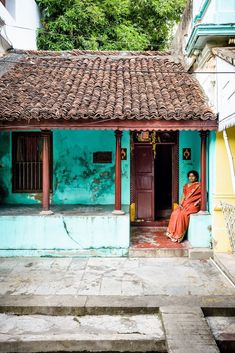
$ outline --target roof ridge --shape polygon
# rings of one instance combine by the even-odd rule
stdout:
[[[126,50],[120,51],[116,51],[106,50],[102,51],[98,50],[97,51],[87,50],[81,50],[77,49],[60,51],[44,50],[28,50],[16,49],[12,49],[8,51],[11,53],[23,54],[32,55],[45,55],[45,54],[49,56],[64,56],[69,55],[76,56],[85,55],[106,56],[118,56],[122,57],[129,56],[139,56],[139,55],[152,57],[153,56],[165,56],[172,55],[172,53],[169,49],[169,51],[124,51]]]

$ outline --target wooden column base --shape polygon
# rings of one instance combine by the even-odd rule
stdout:
[[[120,210],[116,210],[112,211],[112,214],[117,215],[123,215],[126,213],[124,211]]]
[[[54,214],[53,211],[49,210],[42,210],[40,213],[40,215],[50,215]]]

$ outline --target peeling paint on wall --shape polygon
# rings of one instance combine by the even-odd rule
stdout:
[[[76,204],[114,204],[114,199],[115,145],[115,135],[113,131],[86,131],[56,130],[52,132],[54,144],[53,148],[54,154],[54,164],[53,203],[58,204],[62,203],[67,204],[71,203]],[[130,160],[122,161],[123,203],[129,205],[130,193]],[[112,163],[93,163],[93,153],[99,151],[112,151]],[[123,132],[122,146],[129,150],[130,146],[129,137],[129,132]]]
[[[53,192],[51,196],[52,203],[57,204],[114,204],[114,176],[115,154],[115,136],[114,131],[105,131],[53,130]],[[42,202],[42,194],[26,193],[12,193],[12,167],[11,144],[11,132],[0,132],[0,203],[31,204],[37,204]],[[130,160],[122,161],[122,202],[129,205],[130,193]],[[112,163],[99,164],[93,163],[93,153],[99,151],[112,151]],[[129,151],[130,145],[129,132],[123,132],[122,145]]]
[[[183,188],[184,185],[188,182],[187,175],[188,171],[193,170],[197,170],[200,175],[200,136],[198,131],[180,131],[179,136],[179,198],[181,199]],[[191,148],[191,160],[183,160],[182,152],[183,148]]]

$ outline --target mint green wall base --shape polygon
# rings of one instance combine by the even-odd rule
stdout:
[[[90,250],[94,249],[99,250],[106,255],[115,251],[122,253],[127,252],[129,246],[130,230],[130,225],[129,214],[118,216],[110,214],[108,215],[92,215],[82,216],[60,215],[42,216],[38,215],[30,216],[0,216],[0,229],[4,230],[0,234],[1,255],[7,256],[23,255],[28,256],[42,254],[48,255],[52,252],[48,250],[63,251],[71,250],[74,252],[84,250]]]
[[[210,248],[211,246],[211,231],[212,219],[210,214],[201,214],[200,212],[196,214],[192,214],[190,217],[190,222],[188,230],[188,239],[192,247],[201,247]]]
[[[128,256],[128,249],[124,248],[97,248],[99,249],[81,250],[49,250],[45,249],[41,250],[0,250],[0,257],[55,257],[77,257],[81,258],[88,257],[121,257]]]

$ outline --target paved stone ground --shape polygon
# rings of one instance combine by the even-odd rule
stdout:
[[[133,296],[163,295],[168,296],[211,296],[235,296],[235,289],[209,260],[193,260],[185,258],[82,258],[0,258],[0,277],[1,281],[0,290],[0,296],[33,295],[91,295],[100,296],[104,295]]]
[[[0,333],[0,352],[45,352],[70,351],[75,347],[77,351],[85,350],[92,351],[149,351],[175,353],[217,353],[218,349],[201,308],[213,315],[225,315],[235,315],[235,288],[210,260],[195,260],[186,258],[20,258],[0,258]],[[232,346],[234,341],[234,325],[230,325],[229,331],[224,336],[220,343]],[[212,319],[207,320],[214,328]]]
[[[132,352],[139,351],[152,351],[165,352],[165,336],[161,321],[158,315],[134,315],[130,316],[124,315],[116,315],[110,316],[106,315],[74,317],[75,316],[57,316],[35,315],[20,316],[0,314],[0,351],[15,352],[30,352],[31,350],[39,352],[55,351],[59,350],[86,351],[89,346],[90,351],[113,351],[126,350]]]
[[[200,308],[190,307],[186,308],[182,306],[169,306],[160,308],[166,334],[168,353],[203,353],[201,352],[210,353],[219,353],[219,350],[213,337],[212,333]]]
[[[215,261],[224,272],[230,279],[234,284],[235,282],[235,254],[219,253],[215,253],[214,258]]]

